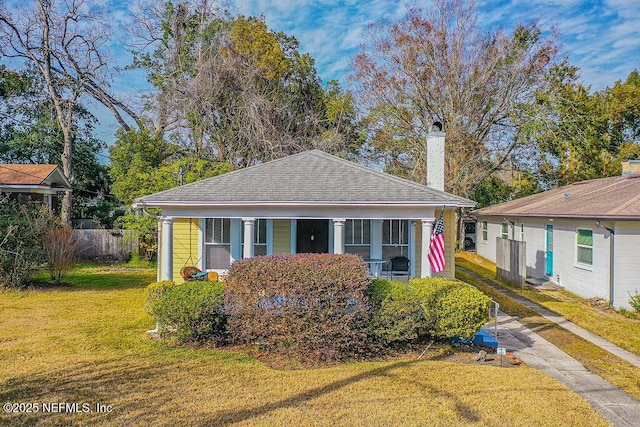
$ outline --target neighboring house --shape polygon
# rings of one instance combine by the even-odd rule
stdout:
[[[623,163],[623,176],[589,180],[497,205],[477,210],[473,213],[477,218],[477,253],[495,262],[497,237],[525,241],[527,273],[529,277],[545,279],[557,284],[582,297],[599,297],[609,301],[615,307],[629,308],[628,301],[631,295],[640,290],[640,181],[640,160]]]
[[[0,164],[0,194],[8,194],[12,198],[27,198],[34,200],[41,201],[48,206],[50,210],[53,210],[55,203],[55,196],[60,193],[73,191],[71,185],[58,166],[45,164]]]
[[[133,208],[161,208],[163,213],[160,219],[159,280],[181,280],[179,270],[186,265],[194,265],[202,270],[215,271],[224,274],[233,261],[258,255],[301,253],[356,253],[365,259],[385,261],[400,254],[410,259],[410,276],[425,277],[433,275],[426,256],[433,224],[444,207],[446,270],[438,275],[454,277],[455,221],[455,208],[475,206],[472,201],[362,166],[316,150],[311,150],[137,199]],[[432,167],[432,181],[443,188],[443,150],[440,149],[440,169]],[[444,133],[436,132],[434,146],[444,147]]]

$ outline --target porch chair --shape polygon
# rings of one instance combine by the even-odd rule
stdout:
[[[390,259],[386,267],[387,275],[387,279],[393,280],[394,275],[400,277],[410,277],[410,261],[407,257],[403,256],[397,256]]]

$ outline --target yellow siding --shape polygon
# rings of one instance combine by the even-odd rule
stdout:
[[[287,254],[291,253],[291,220],[285,219],[273,219],[273,254]]]
[[[199,227],[199,223],[197,218],[176,218],[173,222],[173,277],[175,282],[184,282],[179,272],[184,266],[188,265],[199,266],[200,258],[198,241]]]
[[[445,249],[446,267],[444,271],[438,274],[439,277],[455,278],[455,255],[456,233],[456,214],[454,210],[449,210],[444,212],[445,240]]]

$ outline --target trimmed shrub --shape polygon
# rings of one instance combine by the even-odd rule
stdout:
[[[488,320],[489,316],[488,312],[491,299],[472,286],[460,281],[440,278],[426,278],[424,279],[410,279],[409,284],[419,298],[422,309],[424,326],[433,338],[446,338],[459,337],[465,339],[471,338]]]
[[[226,318],[222,305],[223,284],[217,282],[195,281],[175,284],[169,280],[152,284],[148,290],[148,308],[158,325],[161,335],[173,339],[181,343],[205,343],[217,345],[224,341],[226,334],[225,328]]]
[[[146,310],[151,316],[155,317],[154,308],[158,299],[170,288],[176,286],[176,282],[165,280],[167,281],[154,282],[148,285],[146,289],[147,293],[146,300]]]
[[[414,290],[405,284],[398,282],[392,282],[382,279],[374,279],[369,286],[369,296],[372,307],[372,316],[370,324],[370,331],[376,340],[386,345],[402,344],[418,338],[417,330],[420,326],[422,308]]]
[[[225,309],[228,316],[228,328],[233,339],[239,343],[256,343],[269,344],[271,349],[309,360],[327,361],[362,357],[372,349],[367,330],[369,315],[367,267],[357,255],[298,254],[255,257],[235,262],[230,268],[225,284]]]

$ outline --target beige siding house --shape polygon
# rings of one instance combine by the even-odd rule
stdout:
[[[525,241],[527,276],[553,282],[582,297],[598,297],[607,300],[614,306],[628,308],[629,297],[640,290],[640,173],[635,173],[640,161],[625,163],[623,176],[589,180],[505,203],[477,210],[473,213],[478,218],[476,241],[477,254],[496,262],[496,239],[504,238]]]
[[[46,164],[0,164],[0,196],[7,195],[11,198],[17,198],[21,197],[43,202],[52,211],[55,206],[55,196],[60,193],[71,192],[72,188],[70,183],[58,166]]]
[[[474,202],[434,188],[392,176],[316,150],[311,150],[137,199],[134,208],[160,208],[162,212],[160,219],[159,279],[181,281],[180,270],[187,265],[224,274],[235,260],[261,255],[300,253],[352,253],[360,255],[371,267],[372,274],[381,274],[382,264],[395,256],[404,256],[410,259],[410,276],[425,277],[433,275],[426,257],[433,225],[440,212],[444,209],[447,269],[438,275],[453,277],[455,238],[455,210],[460,207],[473,207]],[[444,143],[444,134],[438,133],[437,138]]]

